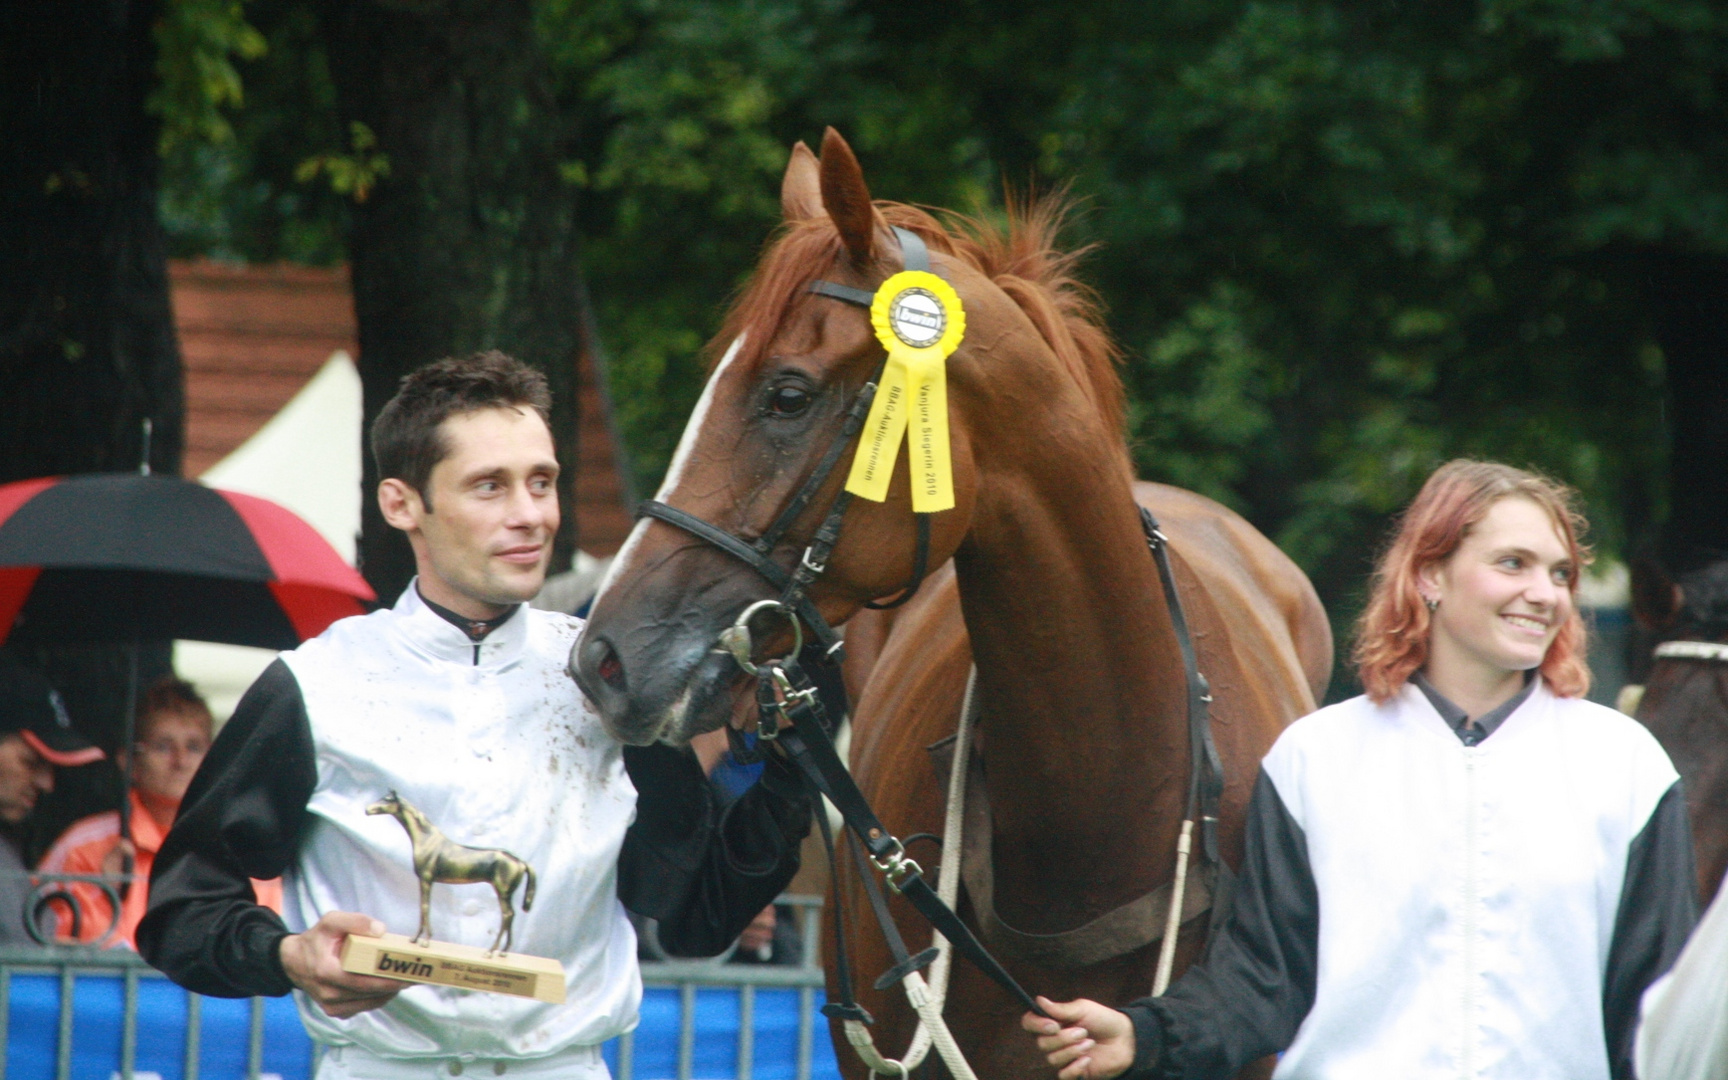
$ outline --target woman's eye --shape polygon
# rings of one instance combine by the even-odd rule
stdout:
[[[806,411],[810,404],[812,396],[808,391],[801,387],[793,385],[784,385],[773,388],[769,393],[768,408],[773,415],[785,418],[795,417]]]

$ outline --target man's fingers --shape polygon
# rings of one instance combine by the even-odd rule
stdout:
[[[360,913],[335,911],[324,914],[320,919],[315,929],[321,929],[334,934],[355,934],[371,936],[380,936],[387,930],[382,922],[370,916]]]
[[[1085,1028],[1075,1027],[1063,1029],[1054,1035],[1040,1037],[1037,1041],[1040,1050],[1048,1054],[1071,1047],[1084,1041],[1090,1041],[1090,1034]],[[1052,1060],[1051,1064],[1060,1064]]]
[[[1059,1080],[1086,1080],[1090,1073],[1091,1057],[1083,1057],[1058,1072]]]
[[[1060,1029],[1059,1024],[1055,1021],[1028,1011],[1022,1018],[1022,1026],[1024,1030],[1037,1035],[1055,1035]]]
[[[1092,1039],[1083,1039],[1072,1045],[1047,1054],[1047,1059],[1050,1065],[1060,1068],[1070,1064],[1082,1057],[1089,1057],[1091,1051],[1096,1045]]]

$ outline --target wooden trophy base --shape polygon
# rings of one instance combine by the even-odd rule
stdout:
[[[565,975],[560,963],[551,959],[512,953],[489,955],[483,948],[436,941],[421,946],[401,934],[387,934],[377,937],[350,934],[345,940],[340,957],[344,971],[412,982],[439,985],[525,997],[558,1004],[565,1001]]]

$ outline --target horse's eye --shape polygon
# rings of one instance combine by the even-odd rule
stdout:
[[[813,397],[806,389],[795,385],[788,384],[775,387],[770,391],[768,399],[768,408],[773,415],[784,418],[797,417],[807,410]]]

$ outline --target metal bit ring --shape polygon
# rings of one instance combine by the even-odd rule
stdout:
[[[720,644],[733,658],[746,673],[756,677],[760,672],[760,666],[753,661],[753,637],[750,627],[751,620],[762,611],[774,611],[782,615],[790,625],[793,636],[793,648],[780,662],[797,656],[803,646],[803,632],[800,620],[778,600],[769,599],[755,602],[744,609],[732,625],[721,632],[718,639]]]

